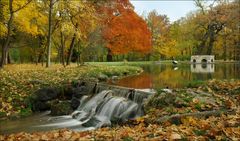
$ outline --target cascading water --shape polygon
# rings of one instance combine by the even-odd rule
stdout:
[[[73,118],[76,119],[81,122],[83,126],[92,127],[98,128],[104,126],[110,126],[112,121],[113,122],[126,121],[126,120],[135,118],[143,115],[142,105],[127,99],[123,97],[119,97],[115,96],[114,95],[112,90],[104,90],[98,94],[93,97],[88,101],[84,104],[79,107],[72,115]]]
[[[61,128],[68,128],[76,131],[89,130],[99,128],[105,126],[109,126],[113,123],[121,122],[141,116],[144,114],[142,105],[144,100],[151,96],[152,92],[147,92],[128,88],[102,84],[88,83],[84,85],[88,88],[86,94],[81,96],[80,100],[79,98],[80,103],[78,107],[72,114],[63,116],[56,116],[54,117],[50,116],[49,112],[31,117],[10,123],[6,123],[6,127],[4,130],[0,130],[0,132],[5,133],[10,133],[22,131],[30,132],[37,131],[43,131],[56,129]],[[15,128],[15,125],[18,125],[18,128]]]
[[[105,126],[111,126],[112,123],[116,123],[125,121],[129,119],[133,119],[144,115],[143,108],[142,104],[143,104],[144,99],[148,98],[151,93],[127,88],[109,85],[101,84],[95,84],[88,83],[87,85],[94,91],[88,91],[91,93],[97,93],[94,95],[85,95],[80,98],[80,105],[70,116],[64,116],[54,117],[50,119],[54,122],[49,124],[41,125],[41,127],[50,127],[54,126],[60,128],[68,128],[79,131],[80,130],[86,130],[98,128]],[[57,122],[61,120],[61,123]],[[63,119],[68,119],[64,121]]]

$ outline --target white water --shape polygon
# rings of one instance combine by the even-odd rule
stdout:
[[[115,122],[126,121],[126,120],[135,118],[143,115],[143,112],[141,108],[141,105],[127,99],[123,97],[120,97],[114,96],[113,91],[109,90],[104,90],[98,94],[93,97],[88,101],[84,104],[79,106],[78,110],[74,111],[72,115],[73,118],[81,122],[83,126],[89,127],[93,127],[98,128],[104,126],[110,126],[111,122]]]
[[[11,133],[23,131],[28,132],[40,131],[44,131],[61,128],[67,128],[78,131],[89,130],[99,128],[105,126],[111,126],[113,122],[116,123],[121,122],[138,117],[143,115],[142,102],[147,96],[143,93],[136,91],[131,91],[120,88],[119,89],[115,89],[107,87],[100,87],[99,85],[98,90],[102,91],[93,96],[89,95],[84,95],[80,100],[80,104],[76,111],[75,111],[70,115],[61,116],[53,117],[48,114],[50,113],[45,113],[42,115],[37,114],[37,115],[20,120],[14,121],[10,121],[5,123],[1,123],[0,133]],[[113,89],[111,90],[102,90],[104,89]]]

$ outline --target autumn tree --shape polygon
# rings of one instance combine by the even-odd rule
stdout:
[[[199,44],[197,53],[200,54],[208,54],[208,55],[212,54],[213,46],[217,36],[218,36],[218,33],[226,26],[227,18],[227,14],[228,10],[226,9],[227,7],[223,6],[224,4],[220,1],[218,5],[214,7],[215,1],[210,5],[208,6],[208,10],[207,8],[203,3],[201,0],[196,0],[195,2],[196,6],[200,8],[200,11],[196,16],[198,23],[195,24],[199,25],[204,31],[204,35],[202,37],[201,43]],[[204,50],[205,48],[205,52]]]
[[[158,14],[156,10],[152,10],[148,15],[146,19],[148,26],[152,34],[153,52],[154,54],[158,54],[162,57],[160,58],[169,58],[177,55],[177,50],[175,47],[175,40],[171,38],[170,31],[170,26],[171,28],[170,22],[167,16]]]
[[[103,29],[103,36],[106,41],[106,46],[108,49],[108,61],[112,61],[112,55],[117,54],[125,54],[129,52],[133,52],[148,53],[151,49],[151,34],[147,27],[147,26],[144,20],[140,17],[133,11],[133,7],[128,3],[130,1],[117,1],[114,8],[108,10],[108,17],[105,22],[105,26]]]
[[[3,38],[2,53],[1,57],[0,68],[3,68],[6,63],[8,50],[9,50],[9,46],[12,34],[14,17],[16,13],[23,9],[27,6],[33,1],[31,0],[24,1],[8,0],[10,1],[6,1],[0,2],[3,8],[3,11],[5,8],[5,11],[2,12],[4,17],[1,19],[6,19],[7,20],[2,23],[6,22],[6,26],[5,28],[3,27],[3,30],[5,30],[5,34]],[[1,24],[1,26],[4,26],[4,25]]]

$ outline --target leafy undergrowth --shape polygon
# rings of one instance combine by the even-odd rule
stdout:
[[[146,115],[142,117],[119,124],[112,127],[107,127],[91,131],[77,132],[66,129],[56,130],[46,132],[26,133],[22,132],[20,133],[0,136],[0,140],[58,140],[62,141],[69,140],[75,141],[76,140],[119,140],[127,141],[140,140],[144,141],[149,140],[155,141],[162,140],[207,140],[240,140],[240,109],[238,100],[240,96],[239,90],[240,86],[240,81],[224,81],[210,80],[207,85],[203,85],[198,88],[188,89],[183,89],[175,90],[172,92],[162,90],[147,101],[145,105],[146,109]]]
[[[132,75],[140,72],[142,68],[130,66],[117,66],[95,65],[88,65],[79,67],[75,65],[69,66],[65,68],[60,65],[54,65],[49,68],[44,67],[31,64],[22,64],[20,65],[7,65],[5,69],[0,70],[0,79],[1,77],[0,86],[0,102],[1,100],[0,107],[0,119],[4,119],[7,117],[13,117],[26,116],[31,114],[31,106],[28,101],[27,97],[40,88],[46,86],[59,86],[64,83],[66,83],[83,78],[95,78],[99,76],[97,75],[103,74],[109,77],[114,76]]]

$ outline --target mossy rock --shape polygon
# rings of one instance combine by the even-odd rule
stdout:
[[[73,112],[73,108],[71,106],[71,102],[69,101],[61,101],[55,100],[51,102],[51,115],[55,116],[66,115],[71,114]]]
[[[101,81],[107,81],[108,77],[108,76],[102,73],[101,72],[98,76],[98,80]]]

